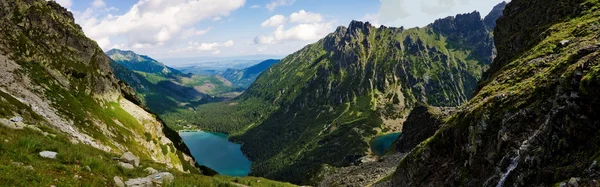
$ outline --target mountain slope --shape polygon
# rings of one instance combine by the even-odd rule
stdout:
[[[176,132],[168,128],[157,118],[134,103],[138,103],[132,89],[116,78],[111,70],[110,61],[94,41],[87,38],[74,20],[72,14],[55,2],[42,0],[0,0],[0,73],[0,181],[0,186],[114,186],[113,177],[121,176],[125,179],[149,176],[147,171],[140,167],[131,170],[119,166],[120,162],[112,159],[127,151],[137,156],[145,167],[153,167],[160,171],[171,172],[176,177],[175,184],[181,184],[205,186],[233,185],[234,179],[225,177],[211,177],[198,175],[199,171],[186,146]],[[252,179],[234,180],[246,184],[252,183]],[[265,185],[287,185],[265,181]]]
[[[438,106],[457,106],[468,100],[483,72],[491,62],[493,51],[492,38],[479,13],[474,12],[438,20],[424,28],[405,29],[401,28],[374,27],[367,23],[353,21],[348,28],[342,26],[325,38],[285,58],[261,75],[249,89],[237,99],[229,102],[202,106],[197,111],[204,111],[203,116],[197,116],[200,128],[209,130],[227,127],[235,140],[243,142],[242,150],[253,162],[252,174],[295,183],[308,183],[322,168],[345,166],[370,153],[369,144],[370,139],[381,133],[401,130],[403,121],[417,102]],[[224,116],[217,120],[209,116]]]
[[[114,72],[115,76],[134,88],[142,103],[147,106],[150,110],[160,115],[170,127],[176,129],[180,129],[188,123],[181,120],[187,118],[184,116],[191,116],[196,115],[192,109],[203,104],[231,99],[241,93],[242,89],[233,87],[232,83],[219,76],[208,76],[188,74],[184,74],[146,56],[139,55],[131,51],[122,51],[117,49],[113,49],[106,53],[113,59],[110,65]],[[158,69],[159,65],[164,70],[160,71],[146,71],[143,69]],[[145,59],[140,62],[139,58]],[[127,56],[131,58],[122,57]]]
[[[147,56],[143,55],[139,55],[132,51],[127,51],[116,49],[111,49],[105,53],[115,62],[121,65],[130,70],[143,72],[148,73],[162,73],[167,74],[171,73],[178,74],[182,74],[182,73],[159,62]]]
[[[600,34],[600,3],[596,0],[555,0],[545,1],[513,0],[508,5],[494,32],[498,55],[475,97],[442,125],[435,135],[423,142],[401,161],[392,179],[393,185],[418,186],[436,186],[443,185],[466,186],[561,186],[566,182],[582,186],[598,186],[598,153],[600,142],[600,119],[598,114],[600,101],[597,96],[600,92]]]
[[[256,80],[261,73],[268,69],[272,66],[281,60],[276,60],[270,59],[245,69],[239,70],[230,68],[221,74],[224,78],[232,82],[236,86],[247,88]]]

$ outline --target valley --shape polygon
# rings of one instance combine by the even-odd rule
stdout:
[[[437,19],[421,27],[381,26],[352,17],[347,26],[333,27],[332,17],[304,10],[285,15],[281,13],[309,2],[284,2],[247,6],[246,1],[231,0],[223,4],[207,1],[164,2],[149,0],[133,4],[129,13],[119,16],[120,10],[106,8],[95,1],[87,11],[63,2],[40,0],[2,0],[0,4],[0,164],[0,186],[223,186],[232,187],[261,186],[275,187],[310,186],[326,187],[467,186],[600,186],[600,107],[600,0],[514,0],[497,4],[488,12],[471,11]],[[246,29],[244,34],[275,28],[273,35],[258,35],[253,40],[227,30],[249,27],[233,19],[252,11],[260,11],[273,16],[260,24],[261,30]],[[196,28],[202,20],[220,27]],[[109,27],[112,22],[132,24],[127,26]],[[390,16],[388,12],[362,18]],[[271,59],[276,54],[290,54],[280,59]],[[465,2],[460,5],[443,5],[471,7],[475,5]],[[202,14],[181,17],[180,12]],[[256,22],[253,17],[244,17],[244,22]],[[193,42],[204,37],[212,39],[205,42]],[[109,15],[101,20],[94,19],[101,14]],[[382,0],[380,13],[387,11]],[[430,13],[435,7],[419,10]]]

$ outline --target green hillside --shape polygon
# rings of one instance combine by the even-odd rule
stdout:
[[[195,118],[201,130],[224,131],[235,135],[233,139],[244,143],[242,149],[253,162],[252,174],[295,183],[312,183],[311,179],[323,168],[344,166],[354,162],[361,157],[371,154],[368,142],[375,136],[382,133],[400,131],[404,120],[413,107],[420,103],[438,106],[457,106],[468,101],[480,78],[491,62],[494,52],[491,32],[487,28],[478,12],[438,20],[426,27],[409,29],[384,27],[376,28],[367,23],[353,21],[349,27],[341,27],[323,39],[287,57],[260,76],[244,94],[232,101],[201,106],[196,109],[204,112]]]
[[[200,174],[212,174],[209,168],[198,166],[190,155],[188,149],[176,132],[165,126],[161,120],[137,105],[139,101],[131,88],[115,77],[108,58],[93,40],[88,39],[74,20],[72,14],[54,1],[36,0],[0,0],[0,67],[0,142],[0,186],[116,186],[119,177],[126,182],[138,178],[150,180],[151,184],[162,181],[163,185],[186,186],[238,186],[242,184],[254,186],[292,186],[257,178],[208,177]],[[160,177],[144,178],[150,174],[147,170],[148,166],[175,178],[171,180]],[[119,157],[128,151],[135,159]]]
[[[463,106],[442,125],[435,135],[423,142],[401,161],[395,174],[390,178],[393,186],[403,185],[412,186],[439,186],[443,185],[462,186],[598,186],[599,134],[600,79],[599,75],[600,63],[600,2],[596,0],[561,0],[539,1],[513,0],[507,6],[494,32],[498,55],[473,99]]]

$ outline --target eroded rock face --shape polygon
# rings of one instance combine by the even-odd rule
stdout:
[[[408,154],[400,163],[392,179],[392,186],[439,186],[443,185],[466,186],[552,186],[578,177],[577,185],[598,186],[599,170],[594,164],[598,160],[597,153],[600,148],[600,119],[598,114],[600,101],[596,94],[600,93],[600,74],[597,68],[600,68],[600,12],[597,11],[600,5],[597,1],[575,0],[553,0],[547,1],[525,0],[514,0],[506,6],[504,17],[499,20],[495,32],[495,36],[498,53],[488,79],[481,83],[481,87],[474,98],[448,119],[434,135]],[[565,45],[559,44],[564,40],[570,40]]]
[[[403,126],[403,130],[402,134],[395,142],[395,151],[402,153],[407,153],[420,143],[433,135],[439,128],[443,123],[444,118],[448,117],[450,113],[455,109],[453,108],[442,108],[423,106],[418,106],[412,110]]]

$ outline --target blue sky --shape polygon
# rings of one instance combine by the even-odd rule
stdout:
[[[115,48],[128,49],[160,59],[165,58],[215,57],[257,55],[262,54],[282,56],[292,53],[334,31],[337,26],[347,26],[351,20],[369,21],[377,25],[414,27],[427,25],[436,19],[461,13],[480,11],[484,17],[494,6],[503,0],[332,0],[55,0],[74,13],[76,22],[82,26],[87,36],[97,41],[104,50]]]

